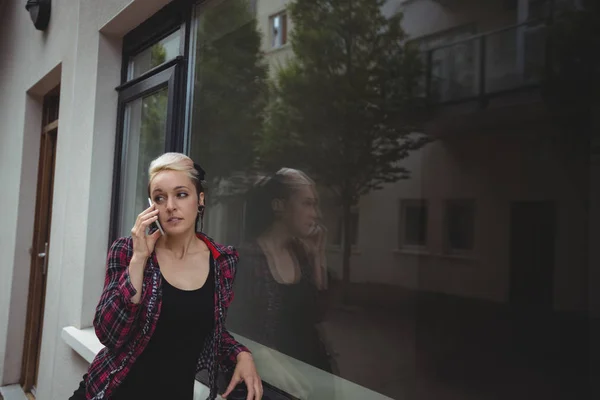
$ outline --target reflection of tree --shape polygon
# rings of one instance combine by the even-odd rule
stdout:
[[[261,35],[257,28],[257,22],[247,0],[228,0],[204,11],[199,25],[196,50],[197,57],[195,83],[195,91],[191,153],[198,163],[205,166],[213,187],[225,179],[230,181],[236,172],[246,172],[254,161],[254,143],[262,125],[262,115],[266,85],[267,68],[260,50],[261,44]]]
[[[407,176],[409,172],[398,163],[410,153],[422,147],[427,140],[409,134],[414,130],[413,117],[418,109],[417,97],[421,67],[417,51],[403,43],[406,37],[401,27],[402,14],[387,18],[380,12],[385,0],[314,0],[309,2],[299,1],[290,4],[289,9],[295,27],[290,36],[295,58],[279,71],[275,82],[272,86],[272,96],[266,112],[267,118],[259,147],[260,165],[275,170],[283,165],[305,169],[321,183],[332,188],[343,209],[343,268],[344,282],[349,283],[352,209],[361,196]]]
[[[164,143],[166,126],[168,95],[168,91],[166,87],[141,99],[141,126],[139,144],[138,167],[138,178],[136,192],[136,209],[145,208],[148,177],[148,167],[151,161],[164,152]],[[161,64],[166,61],[166,50],[160,43],[151,48],[151,61],[153,67]]]

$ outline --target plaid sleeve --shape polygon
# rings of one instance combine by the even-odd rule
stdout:
[[[137,292],[131,282],[128,267],[132,254],[131,239],[127,238],[120,238],[113,243],[108,253],[107,268],[104,287],[94,318],[94,326],[96,334],[102,344],[109,348],[120,348],[128,339],[139,308],[139,304],[132,303],[131,299]]]
[[[250,353],[250,350],[235,340],[235,338],[224,328],[222,332],[221,345],[221,349],[220,353],[222,357],[220,361],[225,370],[234,370],[236,363],[238,354],[242,352],[246,352]]]

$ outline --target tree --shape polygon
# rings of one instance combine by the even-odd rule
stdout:
[[[428,141],[424,136],[414,135],[422,103],[418,97],[421,74],[421,63],[417,50],[406,43],[406,36],[401,26],[402,14],[398,13],[388,18],[381,13],[385,0],[312,0],[291,2],[288,12],[295,26],[290,39],[295,57],[279,70],[270,90],[270,100],[265,113],[265,125],[258,148],[259,163],[264,169],[274,170],[284,165],[304,169],[321,184],[331,188],[342,210],[343,230],[343,279],[346,286],[350,280],[351,228],[351,210],[361,196],[409,176],[409,172],[399,163],[412,152],[419,149]]]
[[[206,9],[201,16],[196,41],[196,56],[191,153],[193,158],[206,169],[212,187],[218,187],[223,180],[231,181],[237,172],[247,172],[254,162],[254,151],[257,134],[262,128],[262,113],[267,90],[267,69],[261,49],[261,35],[257,27],[257,21],[248,0],[229,0]],[[212,201],[217,198],[213,194]]]

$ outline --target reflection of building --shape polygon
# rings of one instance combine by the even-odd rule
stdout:
[[[582,310],[586,307],[588,213],[582,205],[586,203],[589,168],[586,142],[557,128],[541,100],[539,85],[545,63],[545,26],[535,19],[548,15],[550,2],[521,0],[517,2],[495,1],[486,2],[414,0],[405,2],[388,1],[385,12],[404,11],[403,27],[424,53],[427,91],[431,100],[442,104],[427,129],[438,141],[403,161],[412,172],[412,177],[362,198],[358,211],[358,236],[351,260],[352,281],[396,285],[423,290],[505,302],[526,292],[557,309]],[[259,23],[265,33],[264,49],[272,67],[293,55],[290,46],[273,45],[274,22],[284,8],[284,1],[258,1],[257,8]],[[334,247],[340,235],[334,233],[329,265],[337,276],[341,274],[341,255]],[[328,210],[328,226],[336,232],[335,210]],[[291,30],[294,22],[287,16],[287,24]]]

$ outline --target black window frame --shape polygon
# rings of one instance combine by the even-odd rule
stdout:
[[[120,236],[119,228],[119,220],[121,216],[122,184],[122,176],[125,159],[125,123],[124,118],[127,103],[165,87],[169,87],[169,93],[165,142],[165,152],[171,151],[182,152],[184,148],[185,132],[186,96],[190,33],[192,7],[197,2],[190,0],[175,0],[160,10],[144,22],[124,36],[122,50],[121,85],[116,88],[119,94],[118,98],[117,121],[113,171],[113,188],[112,192],[109,234],[110,244]],[[128,81],[128,71],[131,58],[155,44],[178,30],[180,31],[181,42],[179,55],[172,59],[143,73],[139,76]]]

